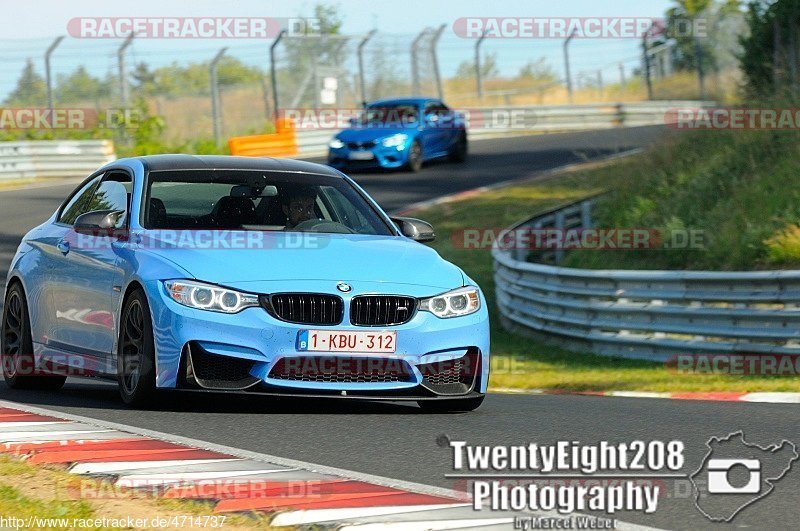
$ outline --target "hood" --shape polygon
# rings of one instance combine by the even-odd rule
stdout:
[[[216,240],[210,245],[204,240],[191,245],[167,237],[162,233],[155,231],[144,236],[149,248],[156,248],[158,254],[183,268],[198,280],[234,287],[244,282],[297,281],[355,281],[415,285],[443,289],[450,289],[463,286],[463,276],[459,268],[441,258],[433,249],[403,237],[306,233],[228,231],[227,237]]]
[[[375,140],[390,136],[399,133],[411,134],[417,130],[415,126],[404,127],[399,125],[394,127],[362,126],[356,126],[342,131],[335,136],[340,140],[346,142],[355,142]]]

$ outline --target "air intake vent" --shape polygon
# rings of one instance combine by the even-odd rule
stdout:
[[[380,383],[407,382],[413,380],[413,373],[405,361],[392,358],[338,357],[308,356],[303,357],[283,358],[277,361],[270,371],[268,377],[279,380],[326,383]]]
[[[413,316],[417,302],[415,298],[400,296],[370,295],[354,297],[351,302],[350,320],[353,325],[366,326],[375,326],[398,325],[408,322]]]
[[[343,300],[336,295],[300,293],[283,293],[279,294],[265,295],[260,297],[261,305],[273,316],[284,321],[301,324],[320,325],[336,325],[342,322],[343,314]]]

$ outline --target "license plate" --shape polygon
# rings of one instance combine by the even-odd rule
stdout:
[[[297,351],[328,352],[373,353],[394,353],[396,349],[396,331],[343,331],[321,330],[303,330],[298,333],[297,344]]]
[[[371,160],[374,158],[374,154],[370,151],[351,151],[349,154],[349,160]]]

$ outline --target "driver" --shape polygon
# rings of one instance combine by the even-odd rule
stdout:
[[[316,191],[313,187],[305,186],[293,189],[281,196],[282,208],[287,220],[285,230],[291,230],[301,223],[315,218]]]

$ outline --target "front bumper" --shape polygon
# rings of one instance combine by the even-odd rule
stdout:
[[[488,314],[484,299],[480,311],[468,316],[442,320],[427,312],[418,311],[409,322],[401,325],[375,328],[348,324],[350,298],[364,293],[339,294],[344,300],[344,321],[336,326],[300,325],[279,320],[260,307],[249,308],[234,315],[191,309],[169,299],[161,281],[146,284],[153,320],[156,352],[157,386],[161,388],[187,388],[312,396],[356,396],[393,399],[460,398],[486,392],[489,363],[489,337]],[[345,331],[392,330],[397,332],[397,348],[394,354],[355,354],[299,351],[296,347],[299,331],[319,328]]]
[[[366,149],[362,149],[354,150],[347,147],[336,149],[329,149],[328,160],[328,165],[338,169],[369,168],[383,168],[390,169],[399,168],[405,165],[408,160],[408,144],[394,147],[387,147],[377,144],[376,146]],[[351,153],[371,153],[373,158],[368,160],[355,160],[351,159]]]

